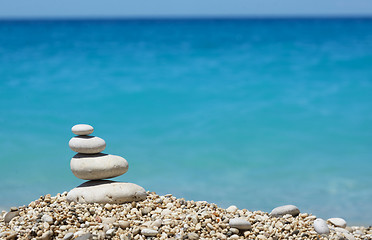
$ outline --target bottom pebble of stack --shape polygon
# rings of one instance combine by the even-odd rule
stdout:
[[[95,180],[91,181],[88,181],[73,189],[67,194],[67,201],[71,202],[84,203],[115,203],[117,204],[135,201],[139,201],[144,200],[147,196],[145,189],[138,185],[132,183],[109,181],[111,180]]]

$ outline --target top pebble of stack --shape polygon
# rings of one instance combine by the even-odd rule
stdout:
[[[71,129],[74,134],[82,136],[88,135],[92,133],[93,133],[94,129],[91,125],[85,124],[78,124],[74,126],[73,125],[72,129]]]
[[[94,129],[92,126],[85,124],[79,124],[72,127],[71,131],[79,136],[77,136],[73,137],[69,142],[69,147],[74,151],[83,154],[96,154],[101,152],[105,149],[106,145],[105,141],[102,139],[98,137],[94,136],[89,136],[87,135],[93,133]]]

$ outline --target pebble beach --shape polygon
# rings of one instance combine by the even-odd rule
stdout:
[[[259,211],[252,211],[231,206],[226,209],[220,208],[215,204],[204,201],[187,201],[182,198],[176,198],[170,194],[160,196],[153,192],[147,192],[146,200],[119,204],[83,204],[66,201],[67,192],[55,196],[45,195],[25,206],[13,207],[7,212],[3,211],[0,217],[0,239],[38,239],[42,240],[55,239],[67,240],[72,239],[82,240],[87,239],[118,239],[122,240],[139,239],[255,239],[263,240],[294,239],[372,239],[372,227],[347,226],[345,220],[338,218],[330,219],[326,221],[307,213],[302,213],[295,206],[291,205],[276,208],[270,213]]]

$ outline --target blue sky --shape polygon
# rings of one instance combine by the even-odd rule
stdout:
[[[67,17],[133,17],[144,16],[148,17],[159,16],[247,16],[307,16],[311,15],[332,16],[338,15],[347,16],[372,16],[372,0],[129,0],[27,0],[0,0],[0,18]]]

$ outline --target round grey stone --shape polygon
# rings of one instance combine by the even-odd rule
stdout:
[[[229,225],[231,228],[235,228],[241,230],[247,230],[251,229],[251,225],[250,222],[247,221],[243,219],[239,218],[233,218],[235,219],[230,219],[229,221]]]
[[[70,202],[85,203],[106,203],[119,204],[128,202],[139,201],[144,200],[147,196],[145,189],[137,185],[132,183],[118,182],[107,180],[92,180],[84,183],[68,192],[66,199]]]
[[[282,206],[275,208],[271,211],[270,215],[274,217],[281,217],[287,214],[289,214],[293,216],[295,216],[299,215],[300,211],[296,206],[292,205],[285,205],[283,206]]]
[[[91,125],[85,124],[76,124],[78,125],[74,125],[71,130],[72,130],[73,133],[77,135],[88,135],[92,133],[93,133],[94,129]]]
[[[77,153],[71,160],[70,164],[71,170],[76,177],[81,179],[88,180],[94,180],[111,178],[119,176],[127,172],[128,170],[128,162],[123,158],[119,156],[107,154],[100,153],[96,154],[85,154]]]
[[[104,140],[98,137],[94,136],[77,136],[72,138],[69,142],[69,147],[74,151],[79,153],[90,154],[94,154],[102,152],[105,148],[106,144]]]
[[[316,232],[321,235],[323,234],[328,235],[330,232],[329,228],[327,224],[323,219],[319,218],[315,220],[313,225]]]

